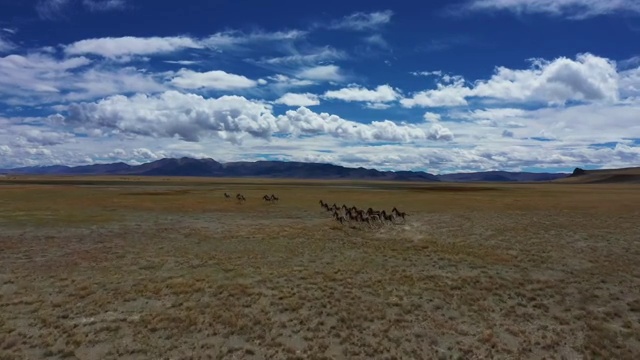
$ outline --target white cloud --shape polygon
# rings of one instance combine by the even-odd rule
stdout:
[[[108,118],[90,120],[87,125],[111,128],[100,139],[77,137],[74,141],[46,147],[31,143],[11,143],[15,133],[7,122],[24,123],[27,119],[0,119],[0,142],[10,149],[12,156],[0,156],[0,168],[44,164],[79,164],[123,161],[134,164],[150,161],[154,157],[212,157],[219,161],[250,161],[262,159],[266,156],[292,161],[319,161],[348,166],[398,170],[421,169],[434,173],[495,170],[518,171],[528,167],[547,168],[572,168],[576,166],[623,167],[640,162],[640,148],[621,138],[640,136],[640,128],[637,122],[638,106],[626,105],[613,107],[600,105],[586,105],[568,109],[554,108],[527,112],[521,121],[527,125],[517,130],[517,136],[502,137],[503,129],[487,128],[471,122],[448,122],[447,127],[456,134],[455,142],[435,141],[425,143],[420,136],[428,136],[432,123],[417,129],[396,125],[402,133],[420,134],[419,138],[409,142],[393,141],[389,144],[373,144],[361,139],[372,139],[371,132],[385,127],[359,124],[328,114],[319,114],[303,108],[276,117],[276,129],[297,129],[297,134],[316,135],[303,137],[289,136],[285,138],[273,137],[267,144],[262,137],[242,136],[243,146],[237,146],[230,142],[205,139],[206,132],[201,129],[202,141],[195,143],[168,137],[151,137],[141,136],[122,138],[124,123],[114,128],[114,120],[135,122],[133,117],[140,116],[140,121],[152,121],[156,127],[169,127],[182,121],[195,127],[202,126],[209,110],[203,112],[204,103],[196,97],[180,105],[174,101],[158,101],[164,108],[154,109],[142,100],[120,104],[129,110],[123,112],[120,106],[112,106]],[[529,138],[548,128],[560,134],[557,141],[542,143]],[[589,147],[594,142],[619,142],[613,148]],[[107,111],[103,104],[95,103],[91,112]],[[231,121],[236,121],[238,112],[227,108]],[[386,128],[382,133],[384,139],[394,138]],[[269,113],[269,107],[263,104],[260,108]],[[433,128],[432,136],[437,135],[438,129]],[[68,119],[69,125],[79,124]],[[615,123],[605,119],[619,119]],[[139,157],[133,157],[135,148]],[[297,124],[297,117],[303,118]]]
[[[380,103],[389,102],[397,100],[400,96],[399,91],[386,84],[375,87],[375,90],[370,90],[356,85],[352,85],[348,87],[337,90],[331,90],[326,92],[323,96],[324,98],[341,100],[349,102],[356,101],[375,103]]]
[[[471,0],[463,7],[469,11],[510,11],[519,14],[531,13],[532,14],[543,14],[566,17],[566,18],[578,20],[590,18],[597,16],[618,13],[631,13],[640,14],[640,3],[636,0]]]
[[[319,105],[320,103],[318,96],[314,94],[308,93],[286,93],[274,102],[277,104],[283,104],[289,106],[312,106]]]
[[[368,102],[364,105],[366,109],[367,108],[377,110],[384,110],[389,108],[393,106],[392,105],[387,103],[383,103],[377,102],[378,103],[372,102]]]
[[[69,91],[63,99],[69,101],[74,101],[90,99],[114,94],[147,93],[153,93],[162,91],[167,88],[152,76],[133,67],[125,67],[114,70],[93,68],[77,74],[73,82],[65,89]]]
[[[305,65],[321,63],[325,61],[342,60],[348,57],[345,52],[326,45],[325,47],[301,53],[296,51],[294,54],[284,56],[264,58],[256,62],[271,65]]]
[[[71,75],[70,70],[80,68],[91,63],[89,59],[82,57],[69,58],[62,60],[57,60],[47,55],[31,54],[26,56],[16,55],[10,55],[0,59],[0,93],[11,94],[17,91],[26,91],[40,93],[44,92],[55,93],[60,91],[60,81],[69,78]]]
[[[7,145],[0,145],[0,155],[3,156],[10,156],[12,153],[12,149]]]
[[[36,11],[41,19],[46,19],[53,20],[66,17],[70,7],[74,4],[78,4],[88,11],[93,12],[100,12],[126,9],[126,0],[47,0],[39,0],[36,4]]]
[[[400,100],[401,105],[408,108],[417,107],[447,107],[468,105],[467,104],[466,96],[467,97],[472,95],[472,91],[464,85],[464,81],[460,81],[453,84],[447,84],[439,83],[436,89],[419,92],[415,94],[410,98],[405,98]]]
[[[202,44],[208,47],[216,49],[228,49],[237,47],[243,45],[254,43],[293,41],[303,38],[307,35],[307,31],[295,30],[270,32],[262,31],[255,31],[251,33],[245,33],[241,31],[234,30],[216,33],[202,40]]]
[[[332,29],[339,29],[359,31],[364,31],[378,28],[389,23],[394,13],[390,10],[386,10],[369,13],[359,12],[351,14],[339,20],[332,22],[328,27]]]
[[[162,153],[159,154],[152,151],[146,148],[136,148],[131,151],[133,157],[139,159],[145,160],[148,161],[152,161],[157,160],[163,157]]]
[[[157,92],[166,88],[151,76],[132,67],[111,68],[95,65],[90,59],[83,57],[73,57],[58,60],[49,55],[35,53],[26,56],[16,55],[10,55],[0,59],[0,95],[0,102],[15,104],[32,104],[91,99],[96,97],[120,93],[147,92]]]
[[[17,141],[20,142],[34,144],[42,146],[51,146],[65,143],[72,140],[74,136],[73,134],[67,132],[53,131],[49,131],[31,127],[32,128],[22,128],[18,129],[13,132],[17,137]]]
[[[278,46],[304,37],[306,32],[298,30],[272,32],[256,31],[249,33],[238,31],[227,31],[216,33],[204,38],[194,38],[186,36],[154,37],[138,37],[132,36],[85,39],[65,46],[65,52],[71,55],[88,54],[97,55],[114,60],[126,59],[135,56],[165,54],[181,51],[187,49],[214,49],[220,52],[232,50],[236,51],[245,50],[250,51],[259,45],[264,45],[273,50],[274,43]],[[317,51],[306,54],[294,54],[278,58],[266,59],[275,63],[279,62],[290,62],[303,59],[319,61],[331,59],[340,59],[346,55],[342,52],[328,46]],[[175,63],[184,63],[190,60],[183,60]],[[286,47],[289,52],[292,47]]]
[[[310,67],[300,70],[296,75],[301,78],[310,80],[327,81],[342,81],[345,77],[341,73],[340,68],[336,65],[322,65],[318,66]]]
[[[202,137],[215,136],[233,142],[239,142],[244,133],[261,138],[269,138],[271,134],[277,130],[276,122],[268,107],[264,104],[250,101],[240,96],[225,96],[215,99],[206,99],[197,95],[169,91],[156,96],[149,96],[141,94],[130,97],[117,95],[92,103],[75,104],[70,106],[67,123],[90,128],[97,127],[137,135],[156,137],[178,138],[188,141],[199,141]]]
[[[540,60],[534,60],[532,69],[524,70],[513,70],[500,66],[490,80],[483,82],[476,83],[474,90],[476,96],[518,101],[542,101],[554,104],[562,104],[570,100],[579,100],[616,102],[618,98],[617,87],[618,75],[616,71],[615,63],[607,59],[588,54],[580,54],[573,60],[562,57],[552,61]]]
[[[73,43],[65,47],[65,52],[70,55],[88,54],[99,55],[107,58],[114,59],[121,57],[140,55],[148,55],[175,52],[176,51],[191,48],[196,50],[204,47],[195,40],[188,37],[148,37],[146,38],[127,36],[115,38],[109,37],[105,38],[87,39]]]
[[[274,133],[298,135],[328,135],[340,139],[369,142],[374,141],[409,142],[419,140],[450,140],[450,131],[443,128],[433,128],[427,133],[421,128],[411,125],[399,125],[389,120],[375,121],[369,124],[364,124],[343,119],[338,116],[325,113],[316,113],[304,107],[288,111],[284,115],[274,116],[269,105],[259,102],[251,101],[239,96],[226,96],[208,99],[197,95],[169,91],[156,96],[149,96],[140,94],[130,97],[116,95],[94,103],[85,103],[70,105],[66,121],[67,125],[87,128],[98,128],[121,133],[159,138],[177,138],[187,141],[197,142],[206,137],[214,137],[234,143],[239,143],[247,136],[262,139],[270,139]]]
[[[409,125],[398,125],[390,120],[379,121],[375,121],[369,124],[363,124],[343,119],[338,116],[325,113],[316,113],[306,108],[302,107],[296,110],[291,110],[278,117],[283,131],[292,133],[296,135],[304,134],[311,135],[328,134],[337,138],[350,139],[367,142],[374,141],[381,141],[404,142],[427,139],[427,134],[421,129],[415,126]]]
[[[186,89],[200,89],[231,90],[236,90],[250,88],[257,86],[258,82],[241,75],[232,74],[219,70],[210,71],[202,73],[182,68],[184,69],[179,70],[171,80],[172,84],[178,87]]]
[[[441,119],[441,115],[437,113],[429,112],[425,112],[423,116],[423,117],[425,121],[435,123],[440,121]]]
[[[620,77],[619,85],[620,95],[622,99],[640,100],[640,67],[636,68],[627,70],[619,73]]]
[[[551,149],[561,149],[571,146],[577,149],[597,143],[620,142],[625,138],[635,138],[640,139],[640,124],[637,120],[636,112],[640,113],[640,103],[615,105],[603,104],[590,104],[567,107],[557,107],[515,111],[509,108],[503,109],[489,109],[476,112],[462,112],[452,111],[447,114],[447,125],[456,135],[456,141],[459,145],[468,146],[475,146],[479,144],[486,146],[493,144],[497,147],[517,145],[521,146],[540,147]],[[501,133],[506,129],[514,134],[514,140],[503,139]],[[533,139],[534,137],[552,138],[556,140],[552,143],[548,142],[542,143]],[[507,145],[501,143],[506,140],[510,141]],[[516,115],[518,116],[501,116],[505,114]],[[519,135],[516,140],[515,134]],[[527,141],[522,139],[531,139]]]
[[[408,98],[400,101],[406,107],[420,106],[425,107],[452,106],[461,106],[467,104],[467,99],[472,97],[514,102],[532,102],[545,103],[551,105],[561,105],[569,101],[580,101],[616,103],[619,98],[619,75],[614,62],[608,59],[588,54],[579,54],[574,60],[563,57],[550,61],[539,59],[533,60],[531,68],[524,70],[515,70],[504,67],[498,67],[490,79],[476,81],[471,87],[460,77],[443,77],[436,89],[419,92]]]
[[[266,78],[271,81],[271,86],[275,88],[280,91],[284,91],[284,90],[296,87],[303,87],[313,85],[316,83],[310,80],[305,80],[293,78],[287,76],[282,74],[277,74]]]
[[[172,60],[168,60],[163,62],[167,63],[181,65],[185,66],[189,65],[193,65],[199,63],[200,63],[200,61],[192,60],[176,60],[170,61]]]
[[[522,117],[526,115],[528,112],[522,109],[512,108],[491,108],[487,109],[477,109],[472,111],[464,112],[459,112],[451,114],[458,119],[463,119],[479,121],[487,120],[492,122],[499,121],[503,121],[508,119],[512,119]]]
[[[454,136],[452,132],[447,128],[446,128],[439,124],[433,124],[429,129],[427,138],[431,140],[442,140],[449,141],[453,140]]]

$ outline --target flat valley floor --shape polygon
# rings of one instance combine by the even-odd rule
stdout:
[[[258,180],[137,178],[34,178],[3,179],[0,183],[0,359],[512,359],[640,359],[640,185],[367,183]],[[317,202],[321,199],[331,204],[390,210],[395,206],[408,214],[405,222],[372,228],[338,224]],[[242,193],[248,201],[225,200],[223,193]],[[275,193],[281,201],[270,205],[260,198]]]

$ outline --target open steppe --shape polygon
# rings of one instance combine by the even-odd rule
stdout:
[[[620,184],[464,184],[113,177],[14,177],[0,180],[0,359],[202,359],[329,359],[640,359],[640,186]],[[404,223],[370,229],[338,224],[318,205],[318,201],[390,210],[394,206],[409,214]],[[248,201],[242,204],[223,198],[223,192],[244,194]],[[260,197],[273,193],[281,198],[278,204],[267,204]]]

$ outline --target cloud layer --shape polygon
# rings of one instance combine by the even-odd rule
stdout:
[[[287,111],[281,115],[275,115],[268,104],[251,100],[237,96],[224,96],[217,98],[206,98],[192,94],[186,94],[175,91],[167,91],[156,96],[136,95],[129,97],[116,95],[94,103],[80,103],[69,106],[67,115],[64,120],[67,125],[87,130],[94,129],[106,132],[163,138],[177,138],[184,141],[197,142],[210,137],[214,137],[234,143],[239,143],[246,136],[269,140],[274,134],[300,136],[305,135],[328,135],[338,138],[368,142],[384,141],[389,142],[407,142],[415,140],[451,140],[453,136],[449,130],[439,126],[426,132],[417,126],[409,125],[399,125],[389,120],[377,121],[367,124],[346,120],[338,116],[325,113],[316,113],[305,107]]]
[[[465,6],[466,10],[471,11],[509,11],[519,14],[534,13],[561,16],[577,20],[581,20],[597,16],[621,13],[640,15],[640,3],[635,0],[471,0]]]
[[[357,11],[312,22],[307,26],[234,29],[225,27],[209,34],[180,34],[79,37],[65,43],[36,44],[29,48],[20,36],[22,29],[0,28],[0,167],[63,163],[71,165],[111,161],[144,162],[168,156],[213,157],[221,161],[271,159],[330,162],[342,165],[441,172],[475,170],[563,169],[578,166],[628,166],[640,163],[640,64],[635,53],[624,59],[613,59],[591,52],[546,58],[498,60],[483,69],[471,60],[444,62],[429,57],[413,62],[406,59],[422,55],[414,44],[398,50],[399,36],[391,32],[402,13],[381,9],[367,12]],[[640,12],[635,1],[563,0],[477,0],[461,2],[467,14],[502,11],[586,20],[596,16],[610,16],[623,12],[632,17]],[[120,0],[50,0],[37,2],[39,17],[57,21],[72,13],[126,11],[133,3]],[[430,52],[443,50],[437,45],[444,37],[436,33],[425,40]],[[440,63],[448,69],[421,67]]]

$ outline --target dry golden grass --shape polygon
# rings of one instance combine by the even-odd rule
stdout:
[[[635,359],[640,357],[640,222],[640,188],[629,185],[416,184],[410,183],[268,181],[262,180],[130,178],[31,178],[6,179],[0,185],[0,359],[49,358],[109,359],[132,358],[231,358],[253,359],[426,358],[443,359],[498,358]],[[409,213],[406,223],[372,229],[341,226],[317,205],[319,198],[331,203],[390,209],[395,206]],[[223,193],[242,193],[249,199],[243,204],[223,198]],[[259,198],[273,192],[282,199],[271,206]]]

